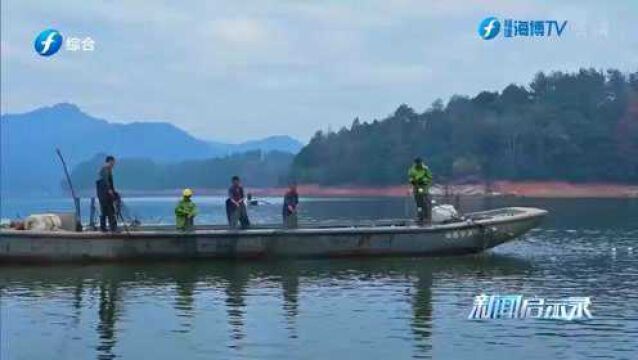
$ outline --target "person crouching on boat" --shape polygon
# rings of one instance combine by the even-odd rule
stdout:
[[[240,178],[237,176],[233,176],[231,180],[232,182],[231,186],[228,191],[228,198],[226,201],[226,209],[229,225],[231,229],[236,229],[240,224],[242,229],[248,228],[250,224],[247,213],[245,196],[244,195],[244,190],[241,184]]]
[[[100,205],[100,230],[103,232],[107,232],[106,224],[107,218],[111,232],[117,232],[117,222],[115,206],[115,201],[119,198],[119,194],[115,191],[114,187],[112,171],[115,164],[115,157],[108,155],[105,160],[105,163],[99,171],[98,179],[96,182],[96,189],[97,195]]]
[[[293,228],[297,228],[298,224],[297,213],[298,197],[297,188],[295,183],[291,183],[287,191],[284,196],[283,205],[283,223],[284,227],[289,229]]]
[[[429,168],[424,163],[420,157],[417,157],[408,172],[409,181],[412,187],[417,209],[417,217],[418,221],[421,225],[425,222],[431,222],[431,199],[429,193],[429,189],[432,184],[432,174]]]
[[[193,190],[187,188],[183,190],[182,198],[177,205],[175,209],[176,222],[176,226],[178,230],[183,231],[190,231],[194,230],[194,219],[197,214],[197,209],[196,205],[192,201]]]

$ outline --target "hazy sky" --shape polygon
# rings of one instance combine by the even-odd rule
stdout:
[[[357,115],[362,121],[384,118],[403,102],[422,112],[437,98],[447,99],[454,93],[472,95],[483,89],[499,90],[511,82],[526,84],[537,71],[574,70],[580,67],[618,68],[624,71],[638,71],[638,1],[412,1],[408,0],[326,1],[234,1],[189,0],[185,1],[98,1],[78,0],[50,1],[2,0],[1,19],[1,96],[2,113],[22,112],[59,102],[73,102],[88,113],[113,121],[169,121],[203,139],[236,141],[276,134],[288,134],[305,141],[317,130],[349,125]],[[523,20],[568,20],[563,37],[480,40],[476,29],[481,20],[490,15]],[[35,54],[32,44],[38,32],[53,27],[65,36],[90,37],[96,41],[94,52],[71,52],[64,49],[48,59]]]

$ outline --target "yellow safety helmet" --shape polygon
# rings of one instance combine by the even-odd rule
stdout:
[[[193,191],[189,188],[187,188],[183,190],[182,195],[185,197],[189,197],[193,195]]]

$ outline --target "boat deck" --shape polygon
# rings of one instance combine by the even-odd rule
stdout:
[[[189,232],[178,231],[172,226],[142,226],[136,229],[126,229],[118,233],[106,233],[95,231],[74,232],[70,231],[30,231],[0,230],[0,261],[75,261],[168,258],[228,258],[251,257],[323,257],[397,255],[428,255],[448,253],[466,253],[482,251],[515,238],[537,225],[545,214],[545,210],[530,208],[504,208],[496,210],[468,214],[461,221],[424,226],[419,226],[408,220],[386,220],[370,222],[308,224],[304,228],[286,229],[272,225],[255,226],[245,230],[232,230],[222,225],[202,225]]]

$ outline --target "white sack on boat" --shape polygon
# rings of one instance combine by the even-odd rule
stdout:
[[[26,230],[41,231],[54,231],[62,229],[62,219],[58,215],[54,214],[33,214],[26,218],[25,222],[24,222]]]
[[[454,206],[448,204],[438,205],[432,208],[432,223],[441,223],[446,221],[450,221],[458,218],[458,213]]]

